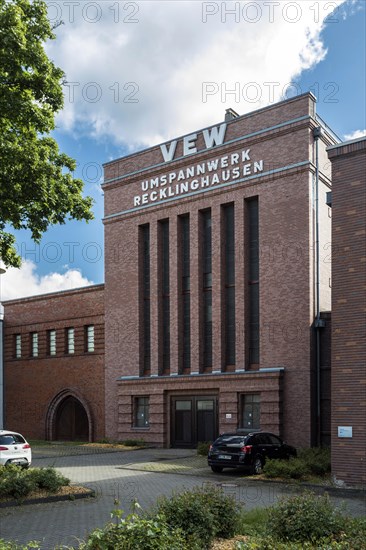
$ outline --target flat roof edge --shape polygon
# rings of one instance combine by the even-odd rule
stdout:
[[[63,296],[67,294],[71,295],[71,294],[91,292],[95,290],[104,290],[104,283],[99,283],[101,284],[90,285],[62,290],[58,291],[40,294],[7,300],[1,301],[1,303],[3,306],[16,304],[24,302],[40,300],[45,298],[49,299],[54,297]]]

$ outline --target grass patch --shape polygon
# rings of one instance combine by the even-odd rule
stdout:
[[[254,508],[254,509],[247,511],[242,510],[239,517],[238,522],[237,534],[244,535],[253,535],[265,534],[266,530],[266,526],[268,519],[268,509],[264,508]]]

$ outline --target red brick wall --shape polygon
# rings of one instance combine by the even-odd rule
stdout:
[[[75,396],[81,401],[90,417],[92,439],[104,438],[104,285],[85,288],[5,302],[4,319],[4,352],[5,428],[22,432],[29,438],[43,439],[50,436],[52,417],[50,406],[59,394]],[[95,352],[86,354],[84,344],[84,325],[95,325]],[[65,354],[65,331],[67,327],[75,327],[75,353],[69,356]],[[51,329],[56,329],[57,345],[57,352],[54,357],[47,354],[47,332]],[[30,357],[30,332],[39,332],[39,356],[35,358]],[[14,334],[22,334],[22,359],[15,359]]]
[[[332,165],[333,184],[332,199],[333,223],[332,232],[333,242],[332,271],[332,442],[332,472],[337,479],[350,484],[366,484],[366,478],[366,305],[365,294],[366,272],[366,244],[365,231],[366,209],[366,175],[365,171],[366,149],[366,138],[328,150]],[[338,438],[338,426],[353,426],[353,438]]]
[[[228,125],[226,141],[304,116],[301,121],[193,155],[105,185],[106,215],[117,214],[105,221],[106,301],[106,434],[111,437],[126,437],[128,427],[116,409],[118,403],[126,405],[121,392],[126,387],[124,381],[117,387],[116,380],[122,376],[136,376],[139,372],[139,322],[138,225],[149,222],[151,234],[151,310],[152,374],[158,373],[158,301],[157,222],[166,218],[170,219],[171,275],[170,309],[171,315],[171,374],[178,373],[178,344],[179,334],[176,272],[174,268],[179,250],[176,240],[177,216],[190,213],[191,238],[191,369],[198,372],[202,345],[199,332],[200,277],[198,255],[199,211],[210,206],[212,214],[213,272],[213,371],[222,371],[222,336],[223,326],[220,273],[221,267],[220,241],[221,205],[230,202],[235,203],[236,249],[236,370],[245,369],[244,355],[246,334],[245,317],[245,261],[245,199],[257,196],[259,201],[261,350],[260,369],[284,367],[283,392],[280,399],[283,410],[283,436],[296,445],[309,445],[312,440],[312,406],[311,383],[313,357],[311,328],[314,318],[314,213],[312,200],[314,145],[311,129],[319,124],[314,120],[314,102],[311,95],[307,95],[236,119]],[[264,171],[308,161],[307,165],[219,189],[211,189],[204,193],[125,214],[118,213],[132,207],[132,196],[141,193],[141,181],[213,158],[220,157],[250,147],[253,160],[264,159]],[[163,162],[160,149],[155,147],[106,165],[105,180]],[[327,209],[322,212],[323,243],[329,238],[330,218]],[[324,263],[321,276],[328,281],[327,293],[329,297],[329,264]],[[321,164],[321,185],[329,189],[330,182],[323,173]],[[153,393],[156,384],[163,388],[163,381],[149,382],[149,387]],[[246,384],[248,373],[238,375],[242,385]],[[191,381],[182,378],[182,384],[189,390]],[[159,435],[160,444],[168,436]],[[333,143],[326,137],[325,143]]]

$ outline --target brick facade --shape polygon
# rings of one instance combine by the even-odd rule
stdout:
[[[85,288],[4,302],[4,353],[5,419],[7,429],[19,431],[31,439],[56,439],[56,420],[59,409],[67,398],[72,398],[82,405],[88,421],[88,440],[104,438],[104,284]],[[87,352],[85,346],[85,326],[94,326],[94,352]],[[75,350],[71,355],[66,352],[66,328],[74,327]],[[56,330],[56,354],[51,356],[47,336],[50,330]],[[31,333],[38,333],[38,357],[31,357]],[[16,358],[15,341],[16,335],[21,335],[21,358]]]
[[[261,395],[261,429],[272,429],[296,445],[306,446],[314,442],[314,372],[313,325],[315,313],[314,215],[313,189],[315,174],[315,152],[313,129],[319,125],[315,112],[315,99],[310,93],[228,121],[224,144],[207,149],[201,132],[197,132],[197,152],[184,157],[181,139],[177,141],[175,159],[164,163],[159,145],[105,165],[105,172],[106,350],[106,435],[113,438],[135,437],[142,429],[134,427],[134,397],[150,396],[150,427],[145,429],[144,438],[161,446],[172,444],[170,424],[173,395],[199,396],[207,392],[218,397],[218,431],[238,428],[239,396],[253,392]],[[229,157],[249,148],[251,161],[263,160],[264,168],[262,173],[227,184],[169,198],[153,203],[146,197],[139,204],[145,182],[198,164]],[[248,365],[245,351],[248,344],[246,271],[248,267],[248,251],[244,246],[247,228],[246,200],[258,197],[259,210],[260,364]],[[236,358],[235,365],[226,366],[223,361],[224,344],[222,206],[234,203],[235,217],[235,278]],[[177,237],[179,217],[188,214],[190,218],[191,375],[179,375],[181,332],[179,320],[179,297],[177,273],[181,251]],[[212,218],[212,312],[213,356],[212,368],[205,371],[202,366],[202,338],[200,254],[200,214],[209,207]],[[141,322],[141,275],[139,271],[139,227],[148,223],[150,229],[151,327],[151,370],[147,376],[140,376]],[[170,373],[161,377],[161,307],[159,296],[159,223],[168,219],[170,234]],[[330,171],[325,148],[335,142],[326,130],[319,141],[320,177],[320,248],[324,258],[329,253],[331,224],[329,209],[325,204],[325,192],[330,190]],[[330,309],[330,262],[321,261],[320,305],[323,310]]]
[[[332,264],[333,268],[332,289],[332,428],[331,437],[332,459],[332,472],[336,479],[351,484],[366,483],[366,307],[365,291],[366,275],[366,239],[365,235],[366,205],[366,138],[331,147],[328,152],[332,165],[333,192],[332,197],[333,225],[332,229],[333,249]],[[352,427],[352,437],[339,437],[338,427]]]

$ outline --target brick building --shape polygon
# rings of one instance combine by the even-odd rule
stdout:
[[[331,187],[331,171],[326,149],[338,142],[331,131],[316,114],[316,99],[310,93],[240,116],[228,109],[224,120],[217,125],[105,164],[105,285],[5,302],[5,421],[8,428],[21,430],[29,437],[56,439],[142,438],[159,446],[194,446],[199,441],[212,439],[221,431],[266,429],[281,435],[290,443],[301,447],[330,440],[330,375],[329,346],[331,295],[331,210],[325,199]]]
[[[142,437],[149,442],[162,446],[194,446],[199,440],[210,440],[220,432],[237,429],[262,429],[277,432],[294,445],[307,446],[316,441],[316,428],[330,432],[320,421],[322,398],[317,385],[320,367],[316,360],[314,335],[324,324],[320,312],[330,310],[330,268],[331,212],[326,203],[326,194],[330,189],[330,165],[325,148],[336,143],[332,133],[316,115],[314,95],[306,94],[239,117],[230,109],[223,123],[105,164],[105,322],[106,330],[105,385],[106,436],[112,438]]]
[[[92,440],[104,437],[104,284],[85,288],[8,301],[5,305],[5,326],[4,347],[5,427],[26,434],[26,438],[58,440]]]
[[[331,441],[332,461],[332,472],[336,479],[351,484],[366,483],[366,302],[365,294],[366,278],[366,137],[330,147],[328,153],[332,166],[332,178],[333,182],[332,199],[333,222],[332,231],[333,254],[332,261],[333,276],[332,285],[332,435]]]

